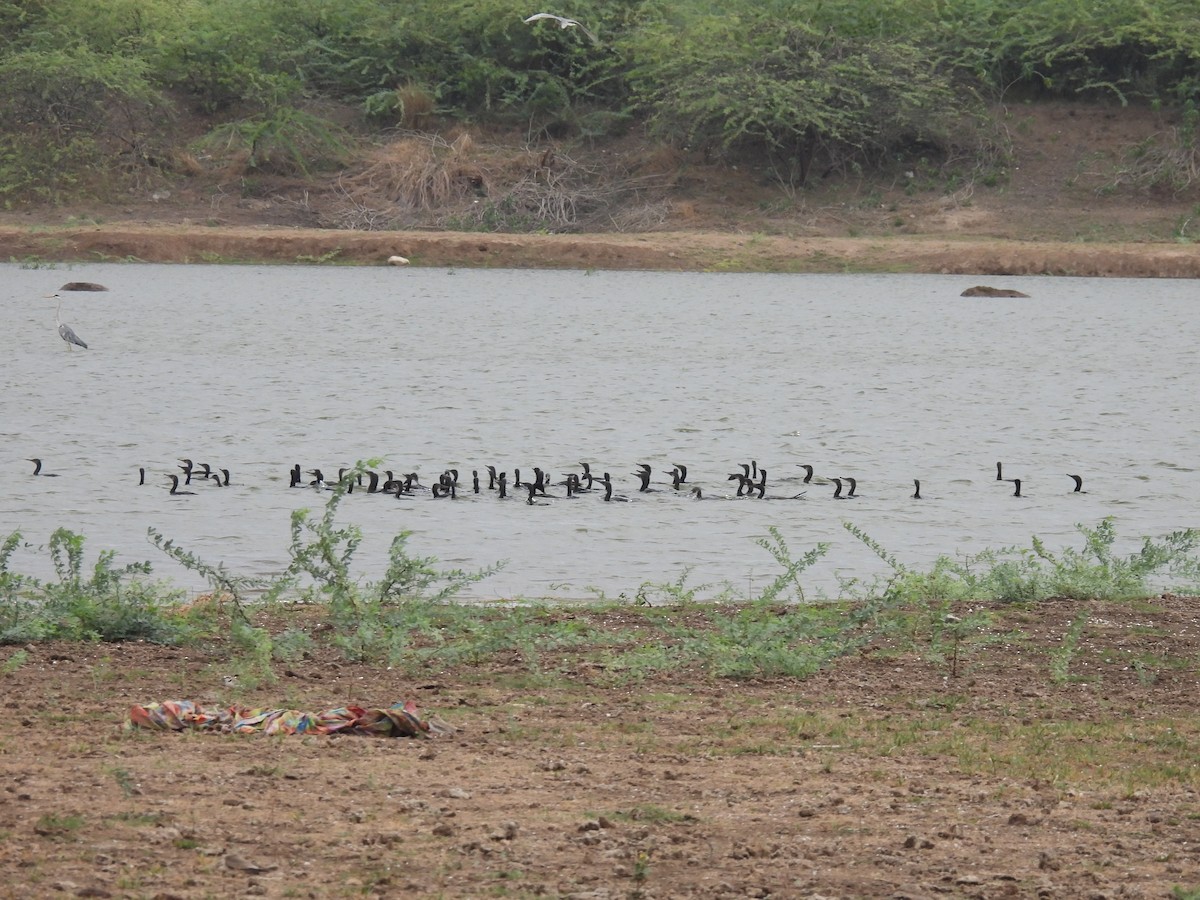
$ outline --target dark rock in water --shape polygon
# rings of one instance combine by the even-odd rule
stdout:
[[[97,283],[87,282],[70,282],[63,285],[59,290],[62,291],[108,291],[107,287]]]
[[[1031,295],[1015,290],[1009,289],[999,289],[988,286],[974,286],[963,291],[960,296],[965,297],[1021,298],[1027,298]]]

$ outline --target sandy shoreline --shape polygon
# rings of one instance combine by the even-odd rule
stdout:
[[[417,266],[612,269],[677,271],[878,272],[977,275],[1044,275],[1189,278],[1200,277],[1200,245],[1173,243],[1076,243],[926,236],[900,237],[796,237],[709,232],[568,235],[431,232],[364,232],[268,226],[216,227],[182,224],[115,223],[78,226],[0,226],[0,258],[19,261],[263,262],[384,265],[391,254],[406,256]]]

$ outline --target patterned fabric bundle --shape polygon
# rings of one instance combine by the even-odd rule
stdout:
[[[234,706],[207,711],[191,700],[172,700],[131,707],[125,729],[137,728],[180,731],[188,729],[221,733],[314,734],[328,735],[338,733],[385,737],[425,737],[430,729],[430,725],[419,717],[414,702],[398,703],[388,708],[366,708],[350,706],[313,713],[287,709],[253,709]]]

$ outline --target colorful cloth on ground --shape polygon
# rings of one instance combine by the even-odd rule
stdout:
[[[235,706],[206,710],[191,700],[172,700],[131,707],[125,727],[177,731],[190,729],[223,733],[308,734],[333,734],[337,733],[386,737],[425,737],[430,729],[429,724],[420,718],[414,702],[398,703],[388,708],[366,708],[350,706],[313,713],[287,709],[253,709]]]

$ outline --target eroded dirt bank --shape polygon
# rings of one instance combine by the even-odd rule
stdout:
[[[0,257],[12,260],[81,261],[346,263],[384,265],[389,256],[400,254],[420,266],[433,266],[722,271],[849,272],[902,272],[971,275],[1057,275],[1188,278],[1200,277],[1200,247],[1189,244],[1151,243],[1068,243],[936,237],[806,238],[743,234],[676,232],[629,235],[533,235],[432,232],[360,232],[261,226],[249,227],[211,227],[170,224],[109,224],[80,226],[0,227]]]

